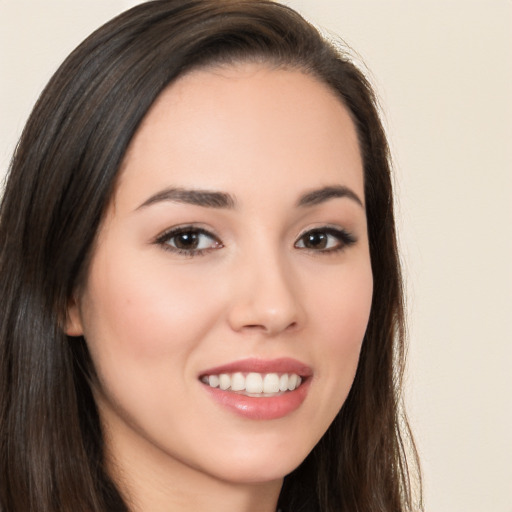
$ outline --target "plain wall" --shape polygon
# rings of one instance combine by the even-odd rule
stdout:
[[[379,92],[395,161],[400,234],[408,292],[410,352],[406,397],[423,464],[426,510],[430,512],[512,512],[512,197],[512,2],[507,0],[389,0],[291,0],[287,2],[330,33],[337,34],[357,50],[371,71],[371,79]],[[116,0],[0,0],[0,176],[4,174],[21,129],[39,92],[63,58],[98,25],[138,1]]]

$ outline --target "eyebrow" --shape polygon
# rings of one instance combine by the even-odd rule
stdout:
[[[203,190],[176,188],[167,188],[153,195],[141,204],[137,209],[143,208],[159,202],[168,201],[179,203],[188,204],[211,208],[222,208],[233,209],[236,204],[235,199],[229,194],[221,192]]]
[[[341,185],[337,185],[333,186],[328,186],[310,191],[301,196],[296,206],[303,207],[307,207],[320,204],[334,198],[348,198],[354,201],[359,205],[364,208],[364,204],[357,194],[349,188]]]
[[[236,200],[232,195],[223,192],[194,189],[172,188],[167,188],[158,192],[150,197],[139,206],[138,205],[137,210],[147,207],[156,203],[168,201],[178,203],[195,205],[209,208],[234,209],[236,205]],[[297,202],[297,207],[306,207],[318,205],[334,198],[349,198],[364,208],[363,202],[350,188],[340,185],[335,186],[328,186],[310,191],[302,195]]]

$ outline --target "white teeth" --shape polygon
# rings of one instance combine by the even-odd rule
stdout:
[[[279,377],[277,374],[273,373],[271,374],[266,374],[263,380],[263,392],[266,393],[275,393],[279,392]]]
[[[231,379],[229,375],[227,374],[220,374],[219,379],[219,385],[220,389],[225,390],[226,390],[230,387],[231,383]]]
[[[238,372],[238,373],[233,374],[232,378],[231,379],[231,389],[234,391],[241,391],[245,389],[246,385],[246,380],[243,375],[243,374]]]
[[[280,391],[287,391],[288,389],[288,375],[286,374],[284,374],[280,376],[279,387]]]
[[[298,381],[298,377],[296,374],[292,374],[289,376],[288,383],[288,390],[294,390],[297,386]]]
[[[228,390],[240,392],[244,391],[249,394],[257,394],[272,395],[287,391],[292,391],[299,387],[302,381],[301,377],[293,373],[280,375],[276,373],[272,373],[262,374],[254,372],[249,373],[245,376],[240,371],[232,374],[209,375],[202,378],[203,382],[214,388],[218,387],[222,390]]]
[[[218,387],[220,383],[219,376],[215,375],[211,375],[208,379],[208,382],[211,387]]]
[[[261,374],[257,373],[249,373],[246,378],[246,383],[245,388],[248,393],[262,393],[263,389],[263,379]]]

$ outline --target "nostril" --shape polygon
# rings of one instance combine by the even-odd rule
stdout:
[[[249,324],[242,327],[249,331],[261,331],[270,334],[292,330],[293,330],[299,325],[295,320],[284,327],[275,325],[270,323],[266,324]]]

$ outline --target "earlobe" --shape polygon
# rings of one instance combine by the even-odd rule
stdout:
[[[75,297],[72,297],[69,302],[68,308],[67,309],[65,322],[64,327],[64,331],[66,335],[75,337],[83,335],[83,329],[82,325],[81,316],[78,303]]]

